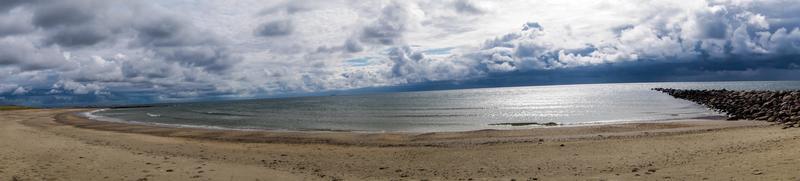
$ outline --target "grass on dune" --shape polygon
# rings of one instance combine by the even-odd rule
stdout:
[[[20,106],[14,106],[4,105],[0,105],[0,111],[18,110],[30,109],[34,109],[30,107]]]

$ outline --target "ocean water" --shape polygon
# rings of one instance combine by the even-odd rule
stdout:
[[[202,127],[206,128],[303,131],[309,130],[328,131],[402,132],[463,131],[486,129],[514,129],[540,127],[539,125],[514,126],[496,124],[501,123],[544,123],[553,122],[564,126],[639,121],[660,121],[715,116],[719,114],[692,102],[677,99],[650,89],[656,87],[694,89],[777,90],[800,89],[800,81],[757,81],[753,82],[702,82],[656,83],[592,84],[492,88],[434,91],[394,93],[365,95],[308,97],[216,102],[168,104],[142,108],[109,109],[90,113],[90,118],[107,121],[117,121],[168,126]]]

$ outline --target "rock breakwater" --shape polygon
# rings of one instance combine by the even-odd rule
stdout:
[[[688,90],[665,88],[653,88],[652,90],[663,92],[668,94],[676,98],[692,101],[728,115],[730,120],[738,120],[742,119],[753,120],[757,120],[780,123],[788,127],[800,127],[800,90],[784,91],[748,91],[728,90],[724,89],[718,90]]]

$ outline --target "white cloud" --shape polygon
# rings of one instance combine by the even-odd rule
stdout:
[[[56,90],[61,89],[70,91],[75,94],[87,94],[89,93],[100,94],[103,89],[105,89],[105,88],[98,84],[93,83],[89,83],[85,84],[72,81],[60,81],[58,82],[52,86],[53,90]]]
[[[481,0],[403,1],[380,0],[368,1],[339,0],[325,1],[270,1],[248,0],[183,3],[179,1],[136,2],[120,1],[70,0],[51,3],[24,2],[3,4],[0,13],[0,85],[15,85],[2,92],[11,93],[22,87],[21,92],[53,88],[52,94],[66,93],[84,95],[122,92],[162,99],[213,96],[250,96],[345,89],[435,81],[472,79],[494,74],[582,67],[618,63],[635,63],[639,61],[684,62],[726,58],[796,56],[800,46],[800,19],[793,10],[800,10],[800,6],[778,1],[542,1],[512,0],[500,2]],[[349,64],[348,59],[369,59],[358,65]],[[788,11],[773,11],[777,6]]]
[[[18,88],[18,85],[14,84],[4,84],[0,83],[0,94],[2,94],[6,93],[11,92]]]
[[[23,95],[29,92],[29,90],[23,87],[17,87],[12,93],[12,95]]]

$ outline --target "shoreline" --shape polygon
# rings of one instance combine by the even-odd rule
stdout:
[[[553,122],[538,122],[502,123],[490,123],[489,126],[497,126],[496,130],[489,128],[472,130],[456,131],[373,131],[351,130],[321,129],[291,130],[287,129],[233,128],[214,126],[190,125],[159,123],[154,123],[126,120],[104,116],[96,115],[94,113],[108,110],[114,108],[95,108],[82,111],[78,111],[73,113],[81,118],[99,122],[104,122],[117,123],[129,125],[138,125],[152,127],[184,129],[196,129],[207,130],[230,131],[255,132],[276,132],[299,133],[348,133],[371,134],[384,134],[388,133],[407,134],[442,133],[455,133],[477,131],[508,131],[534,129],[553,128],[579,127],[588,126],[598,126],[622,124],[651,123],[666,123],[678,121],[695,120],[724,120],[729,119],[724,115],[715,115],[685,118],[675,118],[655,120],[637,121],[602,121],[586,122],[570,124],[561,124]]]
[[[40,109],[36,110],[0,111],[0,179],[39,180],[512,180],[789,180],[797,180],[796,169],[800,164],[800,132],[760,121],[731,121],[709,120],[680,121],[670,123],[628,124],[574,128],[548,128],[517,131],[478,131],[458,133],[434,133],[406,135],[332,133],[320,134],[288,134],[260,133],[253,135],[241,132],[212,133],[170,129],[97,124],[78,119],[65,120],[75,124],[58,123],[56,118],[82,109]],[[236,140],[243,136],[260,137],[253,140]],[[217,136],[223,139],[212,139],[202,136]]]
[[[97,110],[83,110],[63,113],[55,115],[55,121],[59,123],[88,129],[159,136],[207,140],[252,143],[324,144],[359,146],[423,146],[442,147],[462,145],[509,143],[522,143],[537,142],[541,140],[572,140],[606,138],[615,137],[619,138],[661,135],[674,135],[726,129],[765,126],[769,124],[747,121],[726,121],[721,117],[708,117],[693,119],[682,119],[654,121],[612,122],[608,123],[555,126],[549,127],[545,126],[513,129],[486,129],[469,131],[439,132],[370,132],[348,131],[332,131],[272,130],[244,130],[221,128],[223,129],[170,126],[134,122],[132,123],[97,120],[90,118],[82,114]]]

